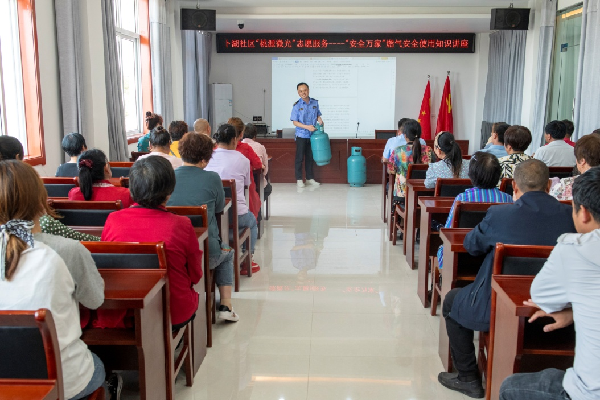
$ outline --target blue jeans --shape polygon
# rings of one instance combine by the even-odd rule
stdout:
[[[235,253],[233,249],[227,251],[222,249],[216,256],[210,255],[209,258],[209,267],[213,272],[214,277],[217,287],[226,286],[232,286],[234,278],[233,263],[233,258]]]
[[[247,214],[242,215],[238,215],[238,226],[239,232],[246,228],[250,228],[251,236],[250,234],[251,253],[254,254],[255,244],[257,240],[257,235],[258,231],[256,217],[250,212],[245,213]]]
[[[499,396],[500,400],[566,400],[571,399],[564,389],[562,383],[564,377],[565,371],[554,369],[547,369],[536,373],[521,373],[515,374],[505,379],[501,386]]]
[[[94,368],[93,376],[84,389],[79,393],[73,397],[68,400],[77,400],[85,398],[91,394],[101,386],[105,385],[105,383],[106,375],[103,363],[95,353],[91,353],[93,358]],[[105,394],[108,388],[105,386]]]

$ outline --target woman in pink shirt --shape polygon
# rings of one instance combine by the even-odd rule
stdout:
[[[131,206],[131,199],[129,189],[120,187],[116,187],[108,181],[113,176],[105,154],[101,150],[95,149],[85,151],[81,154],[78,161],[79,177],[79,187],[71,189],[68,196],[69,200],[104,201],[112,201],[121,200],[123,209]]]

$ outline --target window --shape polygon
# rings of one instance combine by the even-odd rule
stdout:
[[[45,158],[39,78],[37,43],[35,20],[34,0],[1,0],[0,5],[0,134],[14,136],[20,140],[25,151],[26,160],[33,165],[45,163]]]
[[[115,0],[114,6],[117,46],[121,75],[122,94],[125,116],[125,126],[128,137],[144,131],[144,112],[152,109],[151,98],[150,70],[148,24],[148,0]]]

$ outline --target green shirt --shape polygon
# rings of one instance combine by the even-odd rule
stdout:
[[[40,218],[40,222],[41,228],[43,233],[46,233],[72,239],[78,241],[100,241],[99,237],[88,234],[82,233],[74,230],[63,224],[59,221],[48,215],[45,215]]]
[[[221,244],[216,216],[215,214],[223,211],[225,203],[225,196],[221,179],[217,173],[209,171],[205,171],[200,168],[192,166],[181,166],[175,170],[176,182],[175,188],[167,204],[169,206],[194,206],[207,205],[209,242],[209,255],[215,256],[220,254]]]

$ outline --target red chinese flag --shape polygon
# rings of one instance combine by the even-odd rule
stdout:
[[[436,134],[442,131],[448,131],[453,133],[453,120],[451,100],[450,83],[449,77],[447,77],[444,88],[441,104],[439,109],[437,122],[436,129]]]
[[[426,86],[418,119],[417,120],[421,126],[422,133],[421,137],[425,140],[429,140],[432,139],[431,132],[431,110],[430,112],[431,94],[430,83],[429,80]]]

